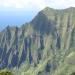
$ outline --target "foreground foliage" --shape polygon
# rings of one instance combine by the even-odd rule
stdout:
[[[0,71],[0,75],[13,75],[11,72],[7,71],[2,71],[1,73]]]

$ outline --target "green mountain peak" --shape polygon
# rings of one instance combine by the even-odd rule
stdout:
[[[47,7],[46,8],[39,12],[31,22],[29,23],[24,24],[23,26],[19,28],[17,27],[10,27],[8,26],[4,31],[0,32],[0,68],[1,70],[6,68],[7,69],[11,71],[12,69],[13,74],[16,75],[23,75],[21,74],[28,75],[70,75],[74,73],[75,71],[75,58],[74,60],[75,52],[75,8],[71,7],[66,9],[58,10],[60,9],[55,9]]]

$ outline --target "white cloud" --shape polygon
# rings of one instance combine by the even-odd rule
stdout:
[[[71,7],[75,7],[75,0],[53,0],[51,4],[53,4],[51,6],[55,8],[61,8],[59,9]]]
[[[18,8],[16,9],[22,8],[20,9],[24,8],[25,10],[36,9],[42,9],[46,7],[47,6],[55,8],[66,8],[72,6],[74,6],[75,8],[75,0],[0,0],[0,7],[11,8],[11,7],[14,8]]]

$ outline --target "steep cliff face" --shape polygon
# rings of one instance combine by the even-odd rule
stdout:
[[[32,75],[45,75],[45,73],[52,74],[58,67],[59,66],[65,61],[65,57],[71,53],[73,50],[74,52],[75,44],[75,12],[75,8],[70,8],[62,10],[57,10],[53,9],[46,7],[48,8],[46,8],[40,12],[38,14],[31,22],[26,24],[19,28],[17,27],[9,27],[9,26],[4,30],[1,32],[0,33],[0,69],[7,68],[12,68],[16,67],[20,68],[23,65],[27,66],[28,67],[23,69],[27,70],[31,70],[30,73],[26,72],[25,71],[25,75],[31,75],[32,72],[34,73]]]

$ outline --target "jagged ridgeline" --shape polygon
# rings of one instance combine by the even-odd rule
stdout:
[[[75,73],[75,8],[73,8],[73,7],[61,10],[58,10],[47,7],[48,8],[46,8],[39,12],[31,22],[23,25],[20,28],[16,27],[9,27],[9,26],[6,28],[1,32],[0,33],[0,69],[11,69],[14,74],[15,75],[71,75]]]

